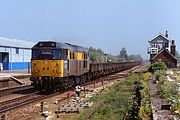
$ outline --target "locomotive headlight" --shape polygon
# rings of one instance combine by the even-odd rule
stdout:
[[[45,61],[44,64],[47,64],[49,62]]]

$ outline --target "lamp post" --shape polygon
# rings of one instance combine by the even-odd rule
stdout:
[[[107,64],[107,55],[109,55],[105,53],[104,56],[105,54],[105,61]]]

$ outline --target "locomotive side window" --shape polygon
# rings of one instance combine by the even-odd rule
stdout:
[[[75,53],[74,52],[70,52],[70,59],[75,59]]]
[[[70,59],[72,59],[72,53],[70,51]]]
[[[38,58],[40,55],[41,51],[39,49],[36,49],[32,50],[32,59],[38,59]]]
[[[62,57],[60,58],[65,59],[69,58],[68,57],[68,50],[64,49],[62,49]]]
[[[84,58],[86,61],[87,57],[87,53],[84,53]]]
[[[73,51],[72,58],[73,59],[75,59],[75,55]]]
[[[86,53],[84,53],[84,59],[86,59]]]
[[[84,61],[84,63],[83,68],[87,68],[87,61]]]

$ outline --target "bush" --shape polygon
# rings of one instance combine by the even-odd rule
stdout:
[[[147,104],[149,103],[142,105],[140,109],[139,115],[140,119],[142,119],[151,120],[152,118],[151,119],[152,113],[152,109],[151,104]]]
[[[149,80],[153,75],[152,74],[148,72],[149,73],[145,73],[143,76],[143,81],[147,83]]]
[[[160,61],[158,62],[154,62],[156,63],[151,64],[148,70],[150,72],[154,72],[158,70],[161,70],[159,71],[163,70],[163,71],[167,70],[167,67],[165,63]]]
[[[143,73],[139,72],[141,73],[131,74],[132,75],[128,76],[128,80],[133,81],[138,81],[143,79]]]

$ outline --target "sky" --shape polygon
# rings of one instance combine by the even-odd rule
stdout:
[[[177,48],[180,53],[180,0],[27,0],[0,0],[0,36],[3,37],[25,40],[36,42],[40,40],[51,40],[60,41],[65,43],[68,42],[74,44],[80,45],[86,47],[90,47],[99,48],[109,54],[118,55],[122,47],[126,48],[128,54],[140,54],[142,57],[147,58],[149,57],[147,53],[148,40],[152,38],[159,33],[163,33],[164,34],[167,29],[170,38],[176,41]]]

